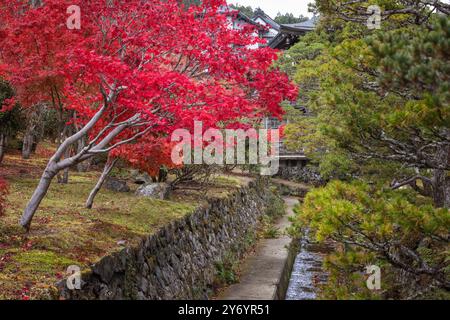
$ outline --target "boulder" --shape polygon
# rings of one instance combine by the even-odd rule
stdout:
[[[148,197],[158,199],[163,199],[167,196],[169,189],[169,185],[165,183],[151,183],[142,186],[137,189],[136,194],[138,196]]]
[[[116,178],[112,177],[108,177],[105,181],[104,183],[104,187],[109,190],[119,192],[129,192],[130,190],[129,186],[127,185],[126,181],[120,180]]]
[[[134,177],[134,182],[135,184],[144,185],[151,184],[153,182],[151,178],[147,173],[142,173],[144,174],[139,174]]]

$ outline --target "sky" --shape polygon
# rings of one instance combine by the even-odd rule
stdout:
[[[277,15],[278,12],[285,13],[292,13],[296,16],[302,15],[310,17],[313,15],[307,11],[309,1],[310,2],[313,2],[313,0],[228,0],[228,3],[238,4],[248,6],[255,8],[260,7],[267,14],[273,18]]]

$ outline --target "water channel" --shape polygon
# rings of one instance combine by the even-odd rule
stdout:
[[[311,300],[317,298],[318,287],[327,280],[327,275],[322,266],[324,255],[331,250],[327,245],[321,245],[310,242],[307,236],[299,240],[299,250],[294,263],[288,288],[285,299],[288,300]]]

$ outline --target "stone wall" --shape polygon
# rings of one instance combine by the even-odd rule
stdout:
[[[69,290],[66,286],[66,281],[61,281],[58,285],[61,298],[66,299],[205,299],[209,296],[216,274],[217,264],[231,254],[241,256],[247,248],[249,239],[254,238],[259,218],[264,213],[272,191],[266,180],[258,180],[238,190],[227,198],[213,200],[206,206],[181,219],[174,221],[155,234],[142,239],[140,244],[105,257],[93,266],[89,272],[83,272],[81,290]]]
[[[280,167],[278,172],[277,177],[288,180],[296,182],[301,182],[310,184],[315,186],[319,186],[325,183],[323,179],[318,171],[318,169],[312,166],[297,166],[295,167]]]

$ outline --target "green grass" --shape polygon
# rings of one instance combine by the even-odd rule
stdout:
[[[134,190],[137,186],[129,183],[133,190],[128,193],[118,193],[102,189],[99,193],[91,210],[84,208],[84,204],[100,173],[96,172],[82,173],[71,172],[69,184],[58,184],[55,179],[33,220],[30,232],[26,233],[17,223],[38,181],[36,174],[40,171],[44,162],[40,159],[33,159],[27,162],[22,161],[22,166],[33,170],[33,174],[9,174],[10,192],[6,214],[0,217],[0,299],[20,299],[23,295],[23,288],[28,288],[26,292],[31,299],[44,298],[56,298],[54,284],[65,275],[68,265],[77,265],[84,269],[104,256],[123,248],[124,240],[127,246],[136,244],[145,235],[152,234],[166,224],[189,213],[206,200],[205,195],[185,194],[179,191],[167,200],[158,200],[134,196]],[[237,182],[222,178],[215,188],[219,190],[234,190]],[[14,169],[14,157],[6,158],[6,168],[10,170]]]
[[[75,264],[85,268],[107,254],[121,249],[123,245],[117,243],[125,241],[127,245],[133,245],[145,235],[151,234],[167,223],[188,214],[197,206],[194,202],[166,201],[137,197],[132,193],[117,193],[101,189],[92,210],[84,208],[84,203],[91,189],[95,183],[96,173],[82,174],[72,172],[69,185],[62,185],[54,182],[34,218],[31,231],[27,235],[18,225],[19,218],[37,183],[37,179],[10,179],[11,194],[8,198],[9,205],[6,214],[0,218],[0,257],[9,257],[0,267],[0,289],[2,298],[20,298],[18,288],[30,286],[31,299],[50,295],[40,289],[44,283],[50,288],[56,282],[58,274],[64,274],[69,265]]]
[[[269,226],[265,231],[264,229],[264,238],[269,239],[274,239],[278,238],[281,234],[280,230],[277,228],[273,226]]]

